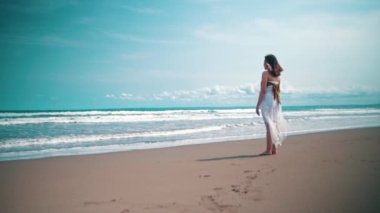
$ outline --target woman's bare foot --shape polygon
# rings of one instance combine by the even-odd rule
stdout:
[[[259,155],[272,155],[272,151],[264,151],[264,152]]]
[[[272,148],[272,154],[275,154],[273,155],[277,154],[277,149],[275,145],[273,143]]]

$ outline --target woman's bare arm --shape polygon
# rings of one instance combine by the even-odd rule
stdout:
[[[265,70],[262,74],[261,87],[258,100],[256,108],[256,112],[260,117],[259,107],[261,104],[261,103],[263,100],[266,90],[268,78],[268,72],[266,71]]]

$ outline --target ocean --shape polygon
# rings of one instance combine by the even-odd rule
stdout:
[[[96,110],[52,111],[0,111],[0,161],[39,158],[55,156],[77,155],[132,150],[158,148],[244,139],[265,138],[265,128],[262,118],[256,115],[254,108],[246,107],[230,107],[226,108],[210,107],[203,108],[147,108]],[[292,135],[342,129],[380,126],[380,105],[350,105],[328,106],[283,106],[283,112],[288,124],[288,134]]]

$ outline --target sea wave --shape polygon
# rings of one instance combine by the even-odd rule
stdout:
[[[0,112],[0,160],[21,159],[93,153],[100,153],[127,150],[157,148],[182,145],[262,137],[266,135],[263,119],[255,114],[255,108],[243,108],[223,109],[205,108],[207,109],[129,110],[107,110],[24,112]],[[331,107],[295,106],[297,107],[284,107],[284,115],[288,123],[288,134],[299,134],[337,129],[376,126],[380,126],[380,106],[368,107],[364,106],[354,107],[349,106]]]
[[[0,125],[36,124],[45,123],[112,123],[135,122],[156,122],[165,121],[194,120],[230,119],[235,119],[250,118],[254,115],[252,109],[247,110],[243,109],[238,110],[219,110],[210,112],[209,110],[185,110],[163,111],[156,111],[152,112],[144,111],[139,112],[131,111],[107,111],[109,112],[101,111],[76,112],[38,113],[0,113]]]
[[[222,109],[212,110],[208,109],[190,110],[159,110],[149,111],[127,110],[100,110],[78,111],[74,111],[40,112],[0,112],[0,118],[8,118],[31,117],[46,117],[53,116],[57,117],[66,116],[93,116],[100,115],[98,116],[105,115],[103,116],[112,115],[147,115],[151,114],[154,115],[167,114],[165,115],[172,114],[201,114],[224,113],[239,113],[254,112],[254,109]]]
[[[28,138],[24,138],[10,139],[3,141],[0,145],[0,149],[7,149],[20,147],[31,146],[44,146],[48,145],[69,144],[76,144],[86,142],[93,142],[111,140],[118,140],[132,138],[160,137],[167,136],[185,135],[204,132],[208,132],[221,130],[227,127],[227,125],[221,125],[217,126],[210,126],[198,128],[181,129],[164,131],[151,131],[131,133],[115,134],[109,134],[87,135],[73,135],[63,136],[51,138],[52,137]]]
[[[55,123],[122,123],[145,122],[179,121],[192,121],[230,119],[249,119],[255,117],[255,109],[222,109],[220,110],[174,110],[152,111],[94,111],[64,112],[30,112],[24,113],[8,112],[0,113],[0,125],[15,125],[32,124]],[[356,109],[317,109],[293,111],[284,111],[284,116],[292,119],[296,117],[299,118],[305,118],[303,117],[322,119],[328,116],[351,116],[374,115],[380,115],[380,109],[376,108],[358,108]]]

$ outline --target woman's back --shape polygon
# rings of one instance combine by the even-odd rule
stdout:
[[[276,77],[272,75],[269,71],[264,71],[268,73],[267,76],[267,82],[275,82],[280,83],[280,77],[278,76]]]

